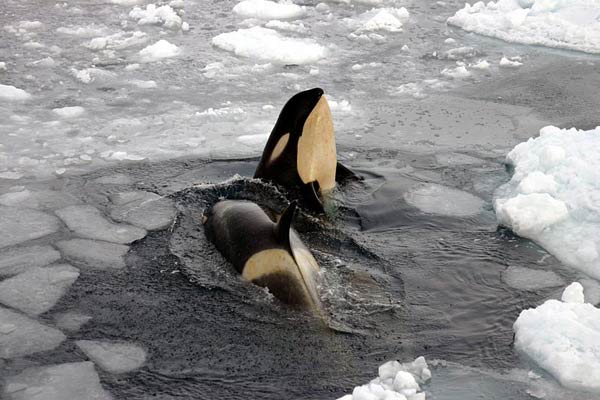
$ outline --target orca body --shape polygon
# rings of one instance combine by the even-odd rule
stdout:
[[[286,303],[321,310],[317,289],[319,266],[307,247],[303,244],[298,235],[291,227],[296,205],[293,201],[275,224],[258,205],[252,202],[235,200],[224,200],[215,204],[205,216],[204,225],[207,237],[217,248],[226,259],[231,262],[244,279],[266,288],[276,297]]]
[[[295,94],[284,106],[272,131],[265,147],[254,177],[274,182],[286,188],[296,188],[300,190],[302,198],[307,206],[318,211],[323,211],[323,201],[339,181],[355,176],[351,171],[337,162],[335,139],[331,113],[322,89],[315,88]]]

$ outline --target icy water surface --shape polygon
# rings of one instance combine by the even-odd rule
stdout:
[[[508,150],[549,124],[587,128],[597,125],[598,83],[597,56],[510,44],[470,34],[444,24],[463,2],[407,1],[372,4],[304,1],[305,12],[292,32],[277,28],[284,36],[312,40],[327,50],[323,58],[306,64],[240,56],[210,45],[214,36],[268,23],[233,14],[234,1],[170,3],[182,18],[139,23],[133,8],[154,4],[148,1],[77,1],[61,2],[4,0],[0,10],[0,84],[24,90],[26,94],[11,89],[0,100],[0,307],[0,374],[5,398],[30,398],[38,393],[27,368],[91,360],[94,364],[74,364],[65,370],[98,398],[133,399],[334,399],[377,376],[377,366],[390,359],[409,361],[423,354],[433,367],[433,379],[426,389],[430,399],[525,399],[543,394],[547,399],[598,399],[595,395],[566,391],[514,350],[512,324],[521,310],[559,295],[563,283],[580,278],[539,247],[497,227],[491,204],[493,191],[510,177],[502,162]],[[339,158],[365,178],[337,192],[338,208],[327,220],[300,214],[295,226],[322,266],[325,320],[280,305],[267,292],[242,282],[205,238],[197,220],[203,209],[221,196],[251,199],[278,212],[287,199],[271,186],[248,180],[280,108],[294,92],[316,86],[324,87],[333,111]],[[359,37],[362,14],[375,7],[406,7],[410,15],[400,29]],[[169,58],[156,59],[141,51],[163,39],[179,48]],[[521,68],[499,67],[501,57],[521,57]],[[472,68],[483,58],[491,63],[489,69]],[[539,283],[532,287],[524,276],[535,276]],[[461,77],[459,67],[467,66],[471,75]],[[542,379],[527,375],[532,368]]]

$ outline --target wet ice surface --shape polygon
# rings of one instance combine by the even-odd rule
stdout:
[[[146,355],[145,350],[135,344],[125,343],[115,343],[99,341],[85,340],[80,340],[75,343],[88,357],[103,369],[109,372],[117,374],[128,372],[138,369],[146,360]]]
[[[507,398],[596,399],[593,395],[567,390],[512,346],[512,325],[519,313],[557,295],[555,282],[581,280],[587,295],[600,299],[598,283],[563,265],[535,244],[497,227],[492,205],[494,190],[510,178],[502,164],[505,154],[549,124],[590,129],[597,125],[597,58],[588,55],[511,44],[471,34],[444,23],[465,5],[458,1],[303,3],[284,12],[267,5],[270,15],[250,0],[250,11],[233,12],[237,2],[169,2],[132,1],[45,3],[11,0],[3,3],[0,78],[0,139],[0,273],[5,280],[59,262],[78,267],[80,276],[47,311],[34,318],[13,309],[0,308],[0,377],[19,383],[9,394],[3,381],[3,398],[35,398],[48,373],[56,375],[59,399],[87,389],[95,396],[133,399],[238,398],[337,398],[374,379],[378,367],[391,359],[403,362],[426,356],[435,380],[423,386],[428,397],[443,399]],[[241,282],[203,238],[195,219],[206,200],[187,203],[185,217],[171,226],[172,208],[164,198],[195,183],[221,182],[237,174],[251,177],[257,160],[204,162],[198,159],[229,159],[258,156],[283,102],[298,90],[321,85],[326,91],[334,116],[340,158],[363,174],[366,180],[339,193],[340,201],[358,214],[342,214],[331,226],[301,225],[298,230],[324,268],[324,298],[334,331],[327,331],[311,316],[282,307],[264,292]],[[91,363],[71,365],[88,359],[75,344],[77,340],[138,344],[146,353],[146,362],[124,379]],[[234,185],[225,195],[242,195],[271,205],[273,193],[259,186],[245,191]],[[443,188],[437,197],[408,195],[418,188]],[[256,47],[286,42],[286,51]],[[225,49],[211,44],[223,33]],[[179,259],[172,254],[175,248],[189,250]],[[440,205],[439,198],[451,198],[454,202]],[[535,288],[522,282],[536,278]],[[186,160],[162,162],[182,155]]]

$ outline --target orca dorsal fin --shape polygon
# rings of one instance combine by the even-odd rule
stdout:
[[[290,243],[290,232],[291,226],[297,205],[297,201],[292,201],[289,206],[285,209],[277,223],[274,228],[274,232],[278,242],[288,248],[291,248]]]

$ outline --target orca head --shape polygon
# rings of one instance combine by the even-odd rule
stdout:
[[[284,187],[299,186],[310,207],[323,210],[323,200],[336,185],[336,174],[337,160],[333,122],[329,106],[322,89],[315,88],[298,93],[290,98],[282,109],[263,152],[260,162],[255,173],[255,178],[262,178],[274,181]]]

